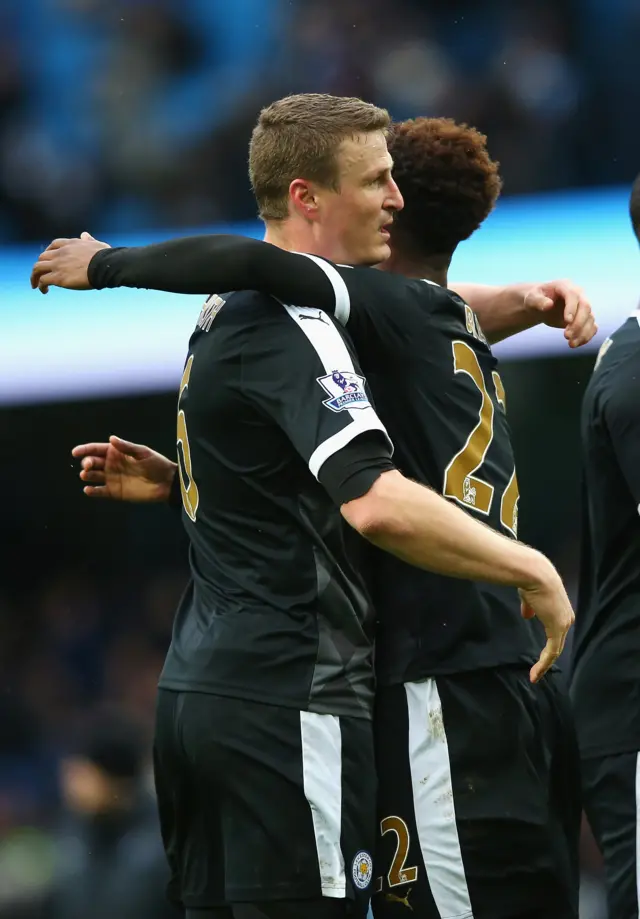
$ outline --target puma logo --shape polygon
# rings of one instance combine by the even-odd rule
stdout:
[[[323,313],[321,311],[314,315],[305,313],[299,313],[299,319],[302,320],[306,319],[311,320],[322,321],[320,322],[326,323],[327,321]]]
[[[385,893],[385,899],[389,902],[396,902],[401,904],[407,907],[411,911],[413,911],[413,908],[409,901],[409,897],[413,888],[409,888],[406,892],[405,896],[401,897],[390,892]]]

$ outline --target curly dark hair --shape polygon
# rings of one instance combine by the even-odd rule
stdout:
[[[633,184],[630,199],[629,207],[631,220],[634,232],[637,240],[640,244],[640,175],[638,175]]]
[[[451,255],[458,244],[472,235],[493,209],[502,187],[498,163],[491,160],[486,148],[486,136],[475,129],[447,118],[422,118],[408,120],[392,125],[389,140],[389,149],[395,162],[393,174],[405,200],[405,207],[395,218],[393,231],[396,244],[416,256]]]

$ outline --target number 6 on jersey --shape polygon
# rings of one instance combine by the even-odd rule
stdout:
[[[178,406],[177,429],[177,444],[178,466],[183,504],[185,510],[190,519],[195,523],[199,499],[198,488],[193,478],[191,457],[185,412],[180,407],[183,395],[188,387],[194,356],[191,355],[186,364],[180,384]]]

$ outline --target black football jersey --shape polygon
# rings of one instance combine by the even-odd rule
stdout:
[[[192,337],[180,387],[177,436],[185,524],[190,538],[191,583],[178,612],[160,686],[177,690],[202,691],[329,714],[372,717],[374,611],[348,543],[361,540],[343,521],[337,505],[367,492],[381,469],[392,468],[388,438],[370,403],[365,381],[343,335],[331,319],[315,310],[284,306],[260,294],[245,292],[208,298]],[[369,464],[353,461],[355,443],[375,442],[374,458]]]
[[[638,750],[640,745],[640,313],[634,313],[602,346],[582,404],[581,425],[583,480],[583,507],[580,585],[574,637],[571,692],[583,756],[598,756]]]
[[[506,397],[495,359],[471,308],[452,292],[425,281],[407,279],[372,269],[329,268],[336,296],[335,316],[343,322],[353,339],[379,415],[383,420],[395,447],[394,461],[403,474],[436,490],[505,536],[517,536],[519,491],[506,414]],[[372,550],[368,578],[379,621],[376,649],[376,672],[381,684],[418,680],[426,677],[506,664],[533,664],[541,645],[536,624],[523,620],[516,589],[445,577],[414,568],[385,552]],[[339,275],[344,287],[339,284],[332,271]]]
[[[395,444],[394,462],[404,474],[434,489],[505,536],[517,536],[518,486],[507,421],[505,395],[495,362],[472,309],[452,292],[432,284],[372,269],[341,267],[314,256],[292,253],[258,241],[228,236],[211,236],[172,241],[138,250],[97,253],[90,266],[89,278],[94,287],[125,285],[194,293],[209,290],[251,287],[290,302],[317,308],[315,324],[321,325],[326,311],[348,330],[369,383],[377,410]],[[537,622],[522,620],[517,590],[444,577],[414,568],[385,553],[372,549],[367,572],[379,621],[376,651],[377,676],[385,684],[500,665],[535,663],[542,644]]]

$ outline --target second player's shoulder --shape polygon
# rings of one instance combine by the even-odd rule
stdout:
[[[350,299],[352,307],[361,309],[392,321],[397,318],[404,326],[412,317],[416,320],[424,320],[430,313],[447,306],[449,292],[443,288],[426,281],[386,271],[369,268],[354,268],[348,269],[340,266],[340,271],[345,283]]]
[[[431,326],[444,334],[450,339],[462,339],[479,351],[491,355],[491,349],[482,329],[477,315],[468,303],[460,297],[456,291],[433,283],[429,281],[421,282],[429,292],[421,295],[427,307],[427,313]]]
[[[432,297],[435,290],[444,290],[436,285],[390,271],[373,268],[359,267],[337,266],[340,273],[350,293],[375,293],[397,298],[405,297],[409,303],[416,298],[421,299],[428,299]]]

